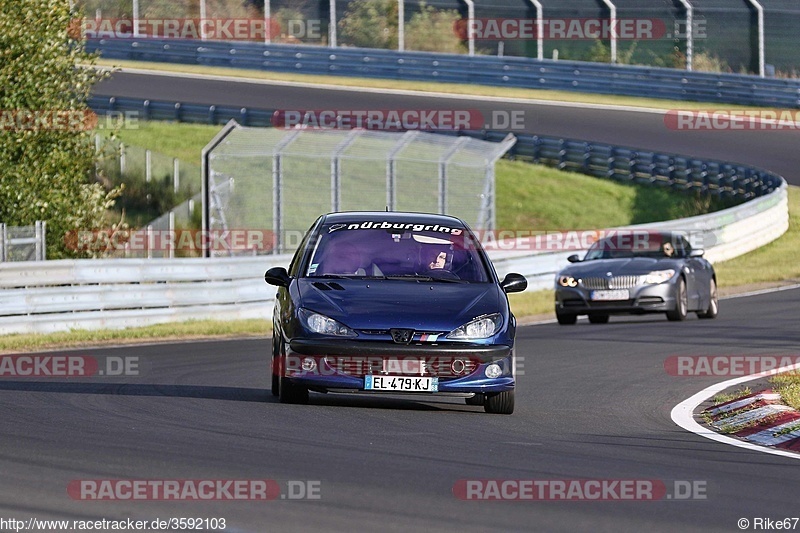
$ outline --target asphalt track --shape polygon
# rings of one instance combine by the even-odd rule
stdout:
[[[800,461],[722,445],[682,430],[670,420],[670,409],[681,400],[722,378],[673,377],[664,372],[664,360],[671,355],[795,354],[800,337],[797,325],[800,289],[723,301],[718,320],[671,323],[661,317],[615,318],[607,325],[591,325],[584,321],[568,328],[552,324],[524,327],[518,333],[518,355],[523,357],[516,411],[513,416],[489,415],[454,398],[431,401],[340,395],[313,395],[309,406],[282,405],[268,393],[268,340],[259,339],[81,350],[77,354],[139,356],[143,375],[125,378],[2,380],[3,430],[0,440],[0,470],[3,474],[0,516],[149,519],[176,516],[227,517],[230,532],[379,530],[480,531],[737,531],[738,518],[796,516]],[[236,479],[319,480],[320,500],[248,502],[73,501],[66,493],[67,484],[74,479]],[[704,482],[707,499],[684,501],[461,501],[451,491],[461,479],[660,479],[672,492],[675,480]]]
[[[751,164],[779,173],[794,185],[800,185],[800,168],[797,151],[800,144],[800,131],[791,129],[767,131],[676,131],[666,127],[663,114],[643,112],[548,105],[536,103],[502,103],[452,97],[430,98],[425,96],[388,94],[382,91],[353,93],[352,90],[274,85],[239,81],[227,81],[121,72],[96,86],[95,95],[144,98],[202,104],[228,105],[271,109],[356,110],[418,109],[478,110],[489,121],[493,111],[522,111],[524,115],[524,132],[567,137]],[[725,108],[709,104],[708,109]]]
[[[226,517],[229,532],[335,530],[428,531],[738,531],[737,519],[796,517],[800,461],[723,445],[681,430],[670,419],[670,409],[683,399],[723,378],[672,377],[664,369],[664,360],[671,355],[795,355],[800,338],[797,326],[800,289],[723,301],[718,320],[669,323],[663,317],[613,318],[608,325],[579,324],[568,328],[550,324],[520,328],[517,339],[523,374],[518,376],[517,409],[513,416],[488,415],[455,399],[435,400],[312,395],[310,406],[282,405],[269,394],[268,339],[258,339],[92,349],[76,353],[99,356],[138,356],[142,375],[123,378],[31,379],[0,380],[4,424],[0,439],[0,517],[65,519],[201,517]],[[666,131],[659,115],[522,105],[535,120],[531,130],[742,161],[778,171],[796,182],[795,133],[713,132],[692,134]],[[319,481],[321,489],[319,500],[250,502],[75,501],[67,494],[68,483],[82,479],[275,479],[285,488],[289,481]],[[226,85],[118,75],[97,93],[212,103],[278,107],[305,106],[311,98],[330,106],[387,107],[449,108],[461,104],[386,96],[321,93],[237,84]],[[707,498],[687,500],[575,502],[563,501],[461,501],[453,495],[454,484],[463,479],[509,479],[568,480],[587,479],[645,479],[662,481],[672,494],[675,481],[700,482]]]

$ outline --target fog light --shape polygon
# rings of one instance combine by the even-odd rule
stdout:
[[[305,357],[302,362],[301,367],[303,371],[310,372],[315,370],[317,365],[316,360],[310,357]]]
[[[491,379],[500,377],[502,375],[502,371],[501,367],[497,364],[493,363],[486,367],[485,372],[486,377]]]
[[[460,359],[456,359],[451,362],[451,369],[454,374],[459,375],[463,374],[466,368],[466,363]]]

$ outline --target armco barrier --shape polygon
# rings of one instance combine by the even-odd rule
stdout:
[[[542,60],[516,57],[474,56],[420,52],[402,52],[376,49],[340,48],[236,42],[217,42],[193,40],[123,39],[98,39],[87,41],[89,51],[99,51],[105,59],[115,59],[231,67],[269,71],[425,81],[570,91],[730,104],[800,108],[800,80],[764,78],[750,75],[691,72],[675,69],[569,61]]]
[[[234,258],[202,259],[151,259],[61,260],[32,263],[11,263],[0,265],[0,334],[63,331],[71,329],[116,329],[192,319],[209,319],[226,320],[270,317],[273,292],[265,283],[263,277],[265,270],[271,266],[288,265],[289,255]]]
[[[63,331],[71,329],[123,328],[194,319],[228,320],[250,318],[271,318],[275,289],[265,284],[262,274],[271,266],[288,266],[290,255],[233,258],[179,259],[66,260],[26,263],[0,264],[0,334]],[[639,229],[669,229],[702,232],[705,241],[715,244],[707,249],[707,257],[713,261],[725,260],[745,253],[776,239],[788,229],[787,188],[784,184],[771,193],[735,207],[707,215],[633,227]],[[566,264],[566,257],[576,251],[539,253],[523,250],[489,252],[500,277],[509,272],[520,272],[528,277],[530,291],[551,288],[557,271]]]

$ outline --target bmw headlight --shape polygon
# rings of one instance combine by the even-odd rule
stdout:
[[[477,318],[455,329],[448,334],[445,338],[462,340],[473,339],[484,339],[493,336],[500,328],[502,324],[502,319],[501,314],[497,313]]]
[[[559,276],[557,281],[560,286],[567,287],[575,287],[578,285],[578,281],[574,277],[565,275]]]
[[[354,337],[358,335],[350,328],[339,322],[324,315],[303,309],[301,309],[299,313],[301,319],[305,327],[314,332],[319,334],[343,337]]]
[[[654,271],[646,275],[644,279],[644,283],[649,284],[659,284],[665,282],[669,280],[673,277],[675,273],[675,269],[670,269],[666,270]]]

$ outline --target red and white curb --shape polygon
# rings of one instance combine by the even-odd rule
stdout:
[[[706,409],[702,412],[711,419],[710,425],[719,431],[759,445],[791,450],[800,451],[800,411],[780,403],[781,395],[770,390],[759,392]]]
[[[688,431],[708,439],[753,451],[796,459],[800,458],[800,412],[779,403],[779,395],[771,391],[764,391],[709,408],[705,412],[712,420],[713,428],[700,424],[695,413],[700,405],[716,395],[735,385],[765,377],[763,373],[731,379],[706,388],[675,406],[671,412],[671,419],[679,426]],[[793,371],[800,369],[800,363],[773,370],[769,375]],[[723,428],[735,430],[728,435],[715,431]]]

